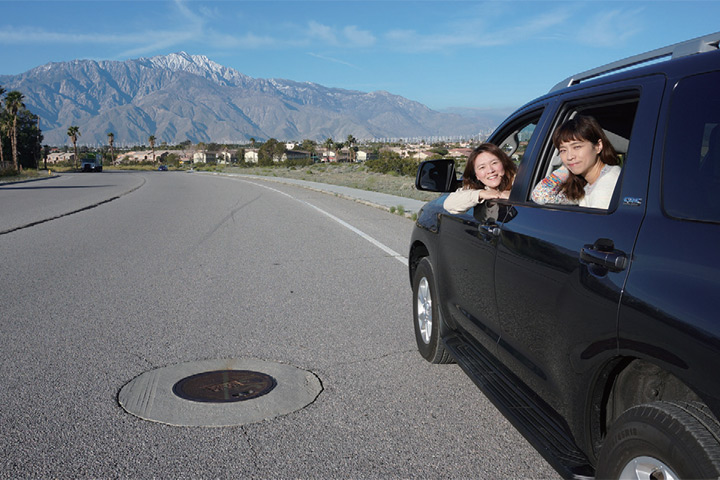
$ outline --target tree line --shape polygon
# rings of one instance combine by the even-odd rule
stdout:
[[[0,173],[5,174],[19,173],[24,168],[37,168],[40,160],[43,156],[43,150],[42,143],[43,137],[38,125],[39,117],[30,112],[23,103],[24,96],[21,92],[16,90],[8,92],[0,85]]]
[[[284,143],[274,138],[269,139],[263,142],[259,142],[254,138],[249,138],[251,150],[257,150],[258,156],[257,165],[262,166],[276,165],[288,152]],[[297,148],[308,155],[304,158],[291,157],[282,163],[288,166],[299,166],[312,164],[317,158],[317,150],[319,145],[315,140],[306,139]],[[323,143],[324,147],[335,152],[337,157],[340,150],[347,147],[348,153],[347,161],[356,161],[358,148],[356,145],[357,141],[352,135],[348,135],[346,142],[336,142],[329,138]],[[67,135],[72,143],[76,161],[78,157],[78,141],[81,134],[78,126],[70,126],[67,131]],[[199,142],[196,149],[206,152],[216,152],[223,149],[228,150],[228,145],[224,146],[213,142],[209,143]],[[114,143],[115,136],[113,132],[108,132],[108,148],[105,157],[115,164]],[[246,148],[240,146],[234,153],[240,165],[244,163]],[[155,152],[156,136],[150,135],[148,140],[152,153],[152,162],[156,163]],[[188,140],[180,143],[179,147],[188,148],[193,144]]]

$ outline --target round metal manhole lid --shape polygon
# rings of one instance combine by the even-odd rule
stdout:
[[[129,413],[146,420],[179,426],[236,426],[267,420],[299,410],[314,402],[323,389],[322,384],[317,376],[311,372],[290,365],[249,358],[233,358],[182,363],[150,370],[134,378],[119,390],[118,399],[120,406]]]
[[[276,380],[271,376],[260,372],[247,370],[218,370],[209,372],[204,372],[184,378],[176,383],[173,387],[173,393],[183,399],[199,402],[221,403],[236,402],[253,399],[269,393],[277,384]]]

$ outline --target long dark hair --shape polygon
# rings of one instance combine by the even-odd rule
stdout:
[[[485,189],[485,185],[476,177],[474,163],[479,154],[486,152],[492,154],[500,160],[504,170],[504,174],[500,184],[497,189],[502,192],[512,185],[515,176],[517,171],[517,167],[504,151],[495,145],[490,143],[483,143],[472,151],[468,157],[467,163],[463,175],[463,189]]]
[[[559,149],[560,144],[572,141],[588,141],[595,145],[600,141],[602,142],[602,149],[599,155],[599,160],[603,163],[609,165],[615,165],[619,164],[616,151],[608,139],[598,122],[591,116],[578,115],[573,118],[566,121],[554,131],[552,139],[553,145]],[[585,194],[584,188],[588,182],[582,177],[569,172],[569,176],[560,189],[569,199],[577,201],[583,198]]]

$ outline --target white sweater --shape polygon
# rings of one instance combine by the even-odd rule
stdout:
[[[458,214],[466,211],[480,203],[479,194],[480,190],[472,189],[465,189],[461,188],[446,197],[444,201],[443,206],[446,210],[453,214]]]
[[[584,186],[585,196],[579,201],[579,206],[592,208],[607,209],[609,206],[621,171],[621,167],[616,165],[615,166],[605,165],[602,170],[597,180],[592,184],[588,184]]]

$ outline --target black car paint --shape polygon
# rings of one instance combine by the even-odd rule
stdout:
[[[451,215],[442,208],[443,196],[422,208],[410,242],[410,275],[422,255],[433,259],[444,327],[443,338],[455,356],[465,357],[464,348],[474,349],[503,374],[502,386],[516,391],[534,411],[533,415],[520,411],[505,395],[471,360],[458,358],[458,362],[508,418],[564,476],[590,476],[607,423],[625,407],[648,397],[700,397],[717,418],[720,414],[720,384],[714,374],[720,366],[720,325],[715,298],[720,292],[720,260],[716,246],[720,231],[719,225],[670,219],[662,210],[660,185],[664,133],[673,86],[689,72],[720,69],[720,52],[712,52],[659,66],[646,67],[545,96],[523,107],[498,128],[489,141],[497,144],[505,127],[525,112],[545,108],[523,160],[509,201],[492,202],[502,211],[494,217],[487,214],[488,203],[460,215]],[[527,200],[541,150],[562,105],[596,95],[631,88],[641,92],[630,146],[619,189],[609,212],[590,212],[577,207],[539,206]],[[582,262],[580,253],[602,239],[610,239],[613,250],[628,263],[617,271]],[[642,385],[633,393],[619,392],[620,387],[633,382],[632,372],[618,376],[614,374],[636,358],[642,368],[658,369],[659,385]],[[548,439],[552,429],[563,439]]]

